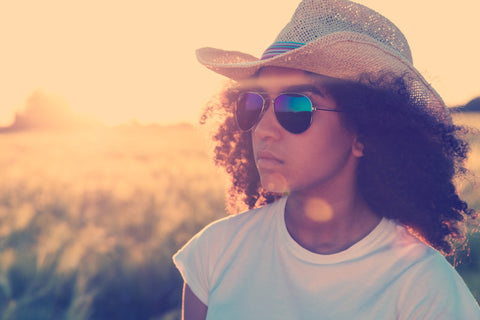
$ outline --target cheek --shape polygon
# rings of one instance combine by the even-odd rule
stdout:
[[[340,172],[351,159],[356,156],[352,153],[353,138],[349,133],[339,131],[336,136],[332,136],[327,139],[319,139],[316,143],[312,142],[309,148],[305,148],[292,152],[292,163],[291,170],[288,175],[293,184],[302,185],[306,185],[328,179]]]

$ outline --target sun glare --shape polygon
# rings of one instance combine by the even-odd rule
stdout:
[[[196,122],[201,109],[208,99],[221,85],[222,77],[206,69],[197,62],[194,53],[196,48],[208,46],[241,51],[259,56],[290,18],[299,0],[265,1],[246,0],[232,12],[232,3],[218,0],[210,0],[205,4],[190,0],[186,2],[132,1],[96,1],[90,0],[74,3],[57,0],[48,0],[40,2],[30,1],[6,2],[0,5],[0,37],[2,41],[2,58],[0,62],[0,85],[2,92],[0,99],[0,126],[13,122],[15,113],[24,110],[27,97],[40,88],[62,97],[75,112],[92,116],[109,125],[123,123],[133,119],[145,124],[154,122],[164,124],[184,122]],[[395,22],[406,35],[411,45],[415,64],[439,92],[449,106],[463,104],[480,94],[476,79],[480,71],[477,55],[476,14],[480,8],[480,2],[461,0],[454,3],[429,0],[420,2],[411,0],[395,3],[377,0],[358,0],[382,13]]]

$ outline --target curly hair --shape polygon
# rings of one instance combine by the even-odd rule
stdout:
[[[418,236],[437,249],[447,253],[452,251],[452,241],[462,237],[458,223],[468,217],[474,217],[475,213],[458,195],[453,180],[456,175],[466,173],[463,164],[469,150],[468,144],[462,136],[466,133],[466,129],[444,121],[442,116],[426,110],[425,105],[410,95],[405,77],[397,77],[387,74],[375,79],[364,74],[358,82],[336,81],[325,84],[325,90],[336,102],[346,127],[356,133],[358,140],[364,144],[364,156],[360,158],[357,173],[358,188],[368,204],[377,215],[398,221],[414,232]],[[233,212],[243,200],[249,209],[272,202],[283,196],[262,189],[253,156],[251,133],[238,130],[234,117],[235,103],[239,90],[232,84],[207,105],[200,122],[204,123],[215,115],[221,119],[213,139],[216,144],[214,158],[215,164],[224,168],[231,178],[231,186],[229,190],[228,206]]]

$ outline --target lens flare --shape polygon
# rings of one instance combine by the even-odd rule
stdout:
[[[287,181],[283,175],[275,172],[276,173],[261,174],[261,181],[263,188],[271,192],[284,193],[285,193],[289,192],[289,188],[287,182]]]
[[[330,221],[333,217],[333,211],[331,205],[326,201],[322,199],[311,199],[306,203],[305,208],[305,212],[307,217],[313,221],[320,223]]]

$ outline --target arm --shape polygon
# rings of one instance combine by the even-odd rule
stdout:
[[[207,315],[208,307],[204,303],[200,301],[190,288],[187,283],[184,283],[183,297],[182,320],[205,320]]]

